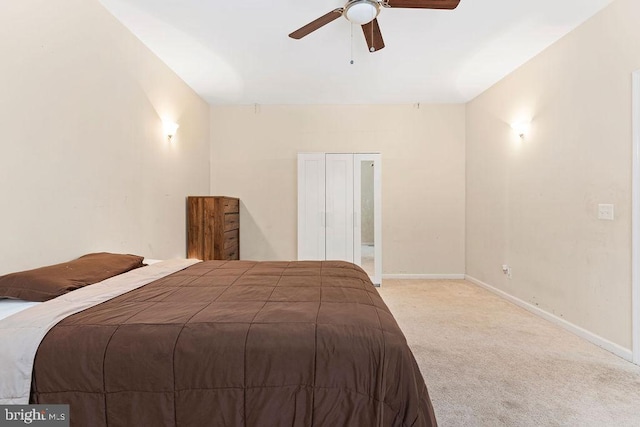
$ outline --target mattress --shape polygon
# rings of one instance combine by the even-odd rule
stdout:
[[[401,330],[364,271],[352,264],[343,262],[283,262],[211,261],[196,264],[134,288],[104,302],[65,317],[52,327],[40,342],[34,360],[30,388],[30,402],[39,404],[70,403],[72,424],[99,426],[134,425],[184,426],[207,425],[251,426],[274,425],[433,426],[437,423],[424,381]]]

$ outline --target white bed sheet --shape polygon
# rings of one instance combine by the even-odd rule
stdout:
[[[0,320],[26,309],[34,306],[40,304],[39,302],[33,302],[21,300],[13,299],[0,299]]]

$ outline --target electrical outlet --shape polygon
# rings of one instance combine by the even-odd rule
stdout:
[[[614,220],[614,205],[612,204],[599,204],[598,207],[598,219],[605,220]]]
[[[502,267],[503,274],[508,275],[506,276],[510,279],[512,277],[511,274],[511,268],[509,265],[505,264],[503,264]]]

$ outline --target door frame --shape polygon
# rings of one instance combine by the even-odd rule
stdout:
[[[640,365],[640,69],[632,73],[632,134],[633,138],[632,143],[632,359],[633,363]]]
[[[327,254],[326,239],[326,231],[333,219],[329,213],[330,208],[327,204],[325,195],[326,191],[326,172],[327,156],[351,156],[351,181],[352,201],[355,205],[355,198],[353,194],[355,187],[353,170],[355,169],[355,163],[363,159],[374,161],[374,233],[375,247],[374,252],[375,256],[374,273],[371,277],[372,281],[376,286],[380,286],[382,282],[382,198],[381,153],[347,153],[325,152],[297,152],[298,164],[298,178],[297,189],[298,197],[297,250],[298,260],[311,259],[326,259]],[[309,212],[306,207],[304,191],[307,187],[305,176],[305,160],[313,160],[322,163],[324,169],[322,193],[323,201],[316,204],[322,209],[318,212]],[[314,252],[318,255],[310,258],[304,249],[302,242],[304,238],[301,227],[309,217],[320,225],[318,233],[322,235],[323,246]],[[355,212],[352,205],[352,215],[348,219],[355,234]],[[356,257],[356,249],[354,245],[355,237],[354,233],[351,243],[351,251]],[[361,260],[352,259],[357,265]]]
[[[360,198],[361,186],[361,181],[360,170],[362,161],[372,161],[374,166],[373,182],[374,198],[374,274],[371,279],[375,286],[381,286],[382,282],[382,206],[381,153],[354,153],[354,219],[359,215],[357,226],[354,226],[354,258],[361,262],[361,239],[360,235],[361,231],[361,202]]]

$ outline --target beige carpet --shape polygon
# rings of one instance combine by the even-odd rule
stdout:
[[[640,368],[468,282],[463,281],[385,280],[380,292],[403,330],[425,378],[440,426],[616,426],[640,426]]]

